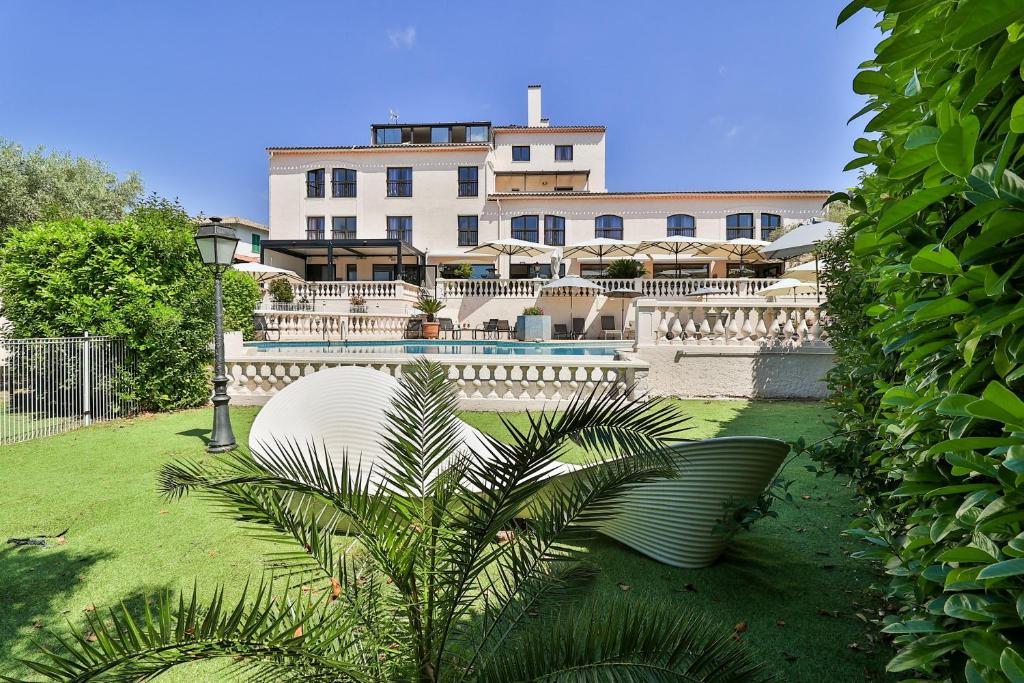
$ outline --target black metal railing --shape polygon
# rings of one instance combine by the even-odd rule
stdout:
[[[322,230],[310,229],[306,229],[306,240],[321,240],[325,239],[325,231],[321,229]]]
[[[387,197],[412,197],[412,180],[389,180],[387,183]]]

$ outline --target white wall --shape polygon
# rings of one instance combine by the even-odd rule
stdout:
[[[493,161],[495,171],[502,172],[544,171],[551,172],[590,171],[588,182],[590,192],[605,192],[605,132],[563,132],[556,129],[539,129],[535,132],[528,129],[519,129],[514,132],[495,131]],[[573,161],[554,161],[554,145],[573,145]],[[512,160],[512,146],[531,146],[530,161],[520,162]]]

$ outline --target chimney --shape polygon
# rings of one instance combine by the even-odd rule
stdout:
[[[541,85],[528,85],[528,114],[527,125],[530,127],[539,127],[542,125],[541,102]]]

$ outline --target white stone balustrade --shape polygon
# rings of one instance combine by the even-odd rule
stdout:
[[[418,286],[402,281],[322,281],[320,282],[307,282],[294,285],[293,290],[297,299],[347,299],[357,296],[367,299],[394,299],[410,301],[415,301],[419,296],[421,291]]]
[[[511,356],[505,357],[436,357],[445,366],[457,390],[462,408],[492,408],[504,406],[519,408],[548,407],[571,398],[579,392],[602,391],[630,392],[646,374],[648,364],[634,360],[594,359],[576,359],[569,357]],[[340,365],[353,365],[372,368],[397,376],[410,361],[410,356],[359,356],[323,353],[312,355],[249,353],[229,357],[226,361],[229,393],[237,404],[263,404],[272,395],[295,380],[319,370]]]
[[[401,339],[408,319],[407,315],[393,314],[360,314],[302,311],[257,311],[256,315],[262,316],[266,321],[268,328],[279,328],[281,340],[330,340],[367,339]]]
[[[770,302],[760,303],[659,301],[651,299],[638,299],[636,303],[635,323],[637,347],[664,345],[775,345],[798,346],[825,342],[820,319],[823,312],[815,302]]]
[[[720,296],[741,297],[754,297],[761,290],[778,282],[779,278],[685,278],[681,279],[649,278],[626,279],[620,278],[596,278],[592,281],[608,289],[630,289],[641,292],[643,296],[655,298],[671,298],[691,295],[694,291],[712,289],[720,292]],[[438,297],[445,298],[513,298],[532,299],[540,295],[542,286],[550,280],[532,279],[528,280],[512,279],[476,279],[472,280],[438,279]]]

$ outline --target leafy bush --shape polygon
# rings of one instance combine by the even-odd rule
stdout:
[[[295,295],[291,284],[286,278],[278,278],[273,280],[269,283],[268,290],[271,296],[275,302],[284,303],[290,303],[294,301]]]
[[[472,266],[468,263],[461,263],[457,264],[452,264],[443,266],[443,277],[451,279],[467,279],[471,277],[472,273]]]
[[[425,314],[428,321],[433,322],[436,314],[445,308],[445,304],[441,301],[435,298],[429,297],[422,297],[413,307]]]
[[[1018,136],[1024,132],[1024,4],[1017,0],[910,1],[856,0],[843,11],[840,22],[865,5],[882,13],[880,25],[888,33],[854,81],[854,90],[871,98],[861,114],[872,113],[866,129],[878,139],[858,138],[853,147],[860,155],[847,168],[875,166],[856,190],[835,196],[851,206],[847,233],[826,247],[831,338],[838,362],[829,377],[840,422],[835,443],[818,457],[856,477],[868,512],[850,531],[871,544],[857,555],[884,563],[890,612],[884,630],[893,635],[899,652],[889,664],[890,671],[912,671],[925,678],[976,681],[1024,681],[1024,353],[1024,178],[1024,158]]]
[[[524,308],[522,315],[527,316],[540,316],[544,315],[544,311],[541,307],[537,306],[532,306]]]
[[[69,219],[35,224],[11,230],[8,241],[0,248],[0,289],[3,293],[4,315],[11,320],[16,337],[78,335],[84,331],[124,337],[130,347],[138,352],[139,380],[132,390],[144,409],[170,409],[203,404],[209,396],[209,342],[212,338],[212,279],[198,258],[193,240],[194,224],[179,205],[151,199],[121,222],[111,223],[96,219]]]
[[[245,340],[250,340],[254,338],[253,313],[261,298],[260,286],[250,276],[236,270],[227,270],[223,275],[222,287],[225,331],[241,331]]]
[[[646,274],[646,270],[644,266],[641,262],[631,259],[618,259],[613,261],[607,266],[606,273],[606,277],[612,278],[633,279],[642,277]]]

